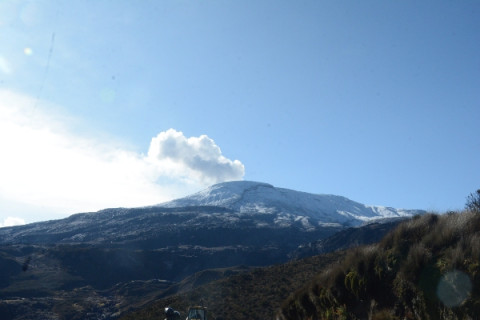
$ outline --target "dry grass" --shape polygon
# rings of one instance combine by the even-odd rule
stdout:
[[[442,216],[431,214],[415,217],[399,226],[385,237],[378,245],[360,248],[350,251],[341,263],[316,277],[314,281],[300,290],[283,304],[278,319],[340,319],[344,317],[351,319],[474,319],[480,312],[480,214],[472,211],[457,213],[450,213]],[[442,302],[437,295],[437,288],[443,274],[453,270],[457,270],[467,275],[473,284],[471,292],[460,307],[451,307]]]

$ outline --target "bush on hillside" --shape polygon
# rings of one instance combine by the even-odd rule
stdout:
[[[441,216],[430,214],[415,217],[399,226],[385,237],[379,244],[356,249],[349,252],[344,260],[321,274],[308,285],[297,292],[284,302],[278,315],[279,319],[426,319],[473,319],[480,313],[480,216],[471,210],[463,213],[452,213]]]
[[[479,189],[474,193],[470,193],[470,194],[467,198],[467,199],[465,207],[468,210],[476,212],[480,212],[480,189]]]

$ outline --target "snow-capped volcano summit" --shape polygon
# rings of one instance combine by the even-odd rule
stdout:
[[[0,243],[61,243],[81,242],[96,243],[120,243],[142,241],[157,241],[161,243],[170,243],[184,231],[192,239],[192,234],[203,228],[210,230],[227,230],[230,236],[235,229],[239,234],[250,229],[250,238],[254,229],[264,235],[266,231],[273,232],[290,229],[310,233],[317,230],[321,234],[346,227],[357,226],[373,221],[386,219],[407,217],[425,212],[418,210],[406,210],[387,207],[364,205],[341,196],[318,194],[313,194],[275,187],[269,184],[249,181],[235,181],[217,184],[190,196],[154,206],[137,208],[114,208],[93,212],[76,214],[64,219],[35,223],[19,227],[0,228]],[[200,237],[212,238],[212,232],[205,233],[199,232]],[[183,243],[187,240],[183,236],[178,239]]]
[[[186,197],[161,204],[158,206],[171,208],[175,207],[208,206],[224,207],[242,214],[275,214],[283,216],[286,220],[307,218],[315,223],[324,224],[357,225],[370,221],[388,218],[408,217],[423,212],[419,210],[412,210],[396,209],[389,207],[364,205],[341,196],[320,194],[313,194],[275,187],[270,184],[250,181],[234,181],[217,184],[195,194]]]

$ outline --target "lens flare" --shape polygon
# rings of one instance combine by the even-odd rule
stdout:
[[[462,272],[457,270],[453,270],[453,271],[446,273],[441,279],[438,285],[437,290],[437,296],[442,302],[445,306],[450,307],[458,306],[463,303],[464,300],[468,298],[472,289],[472,284],[470,278],[466,274]]]
[[[31,48],[27,47],[25,49],[24,47],[24,51],[23,49],[25,55],[29,56],[33,54],[33,50]]]
[[[114,89],[110,88],[103,88],[100,92],[99,94],[102,101],[108,103],[113,103],[116,97],[116,92]]]

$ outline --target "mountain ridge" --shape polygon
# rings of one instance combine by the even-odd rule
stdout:
[[[45,221],[19,226],[0,228],[0,243],[27,243],[44,242],[57,243],[111,242],[122,243],[144,237],[151,238],[153,234],[173,228],[190,228],[194,226],[202,226],[234,228],[241,225],[259,228],[280,228],[291,227],[300,228],[306,231],[312,231],[323,227],[332,228],[354,227],[373,222],[387,221],[396,218],[403,218],[425,213],[423,210],[408,210],[379,206],[364,205],[341,196],[309,193],[282,188],[277,188],[270,184],[250,181],[234,181],[217,184],[189,196],[152,206],[136,208],[111,208],[93,212],[75,214],[63,219]]]
[[[216,184],[201,191],[186,197],[159,204],[156,206],[169,208],[176,207],[211,205],[223,207],[244,214],[273,213],[280,214],[285,220],[294,215],[311,219],[320,224],[338,224],[352,226],[357,226],[367,222],[388,218],[407,217],[423,213],[423,210],[416,210],[396,209],[391,207],[381,206],[365,205],[342,196],[326,194],[315,194],[283,188],[279,188],[267,183],[251,181],[233,181]]]

